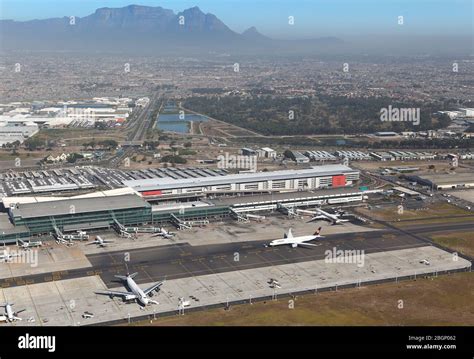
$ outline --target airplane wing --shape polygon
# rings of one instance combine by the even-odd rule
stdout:
[[[311,218],[308,222],[308,223],[313,221],[324,220],[330,220],[329,218],[323,215],[318,215],[316,216]]]
[[[165,282],[163,281],[155,283],[153,286],[152,286],[144,290],[145,295],[146,295],[158,288]]]
[[[26,309],[20,309],[22,310],[15,311],[15,313],[16,315],[22,312],[26,311]]]
[[[319,246],[318,244],[302,243],[298,243],[298,246],[309,246],[314,247]]]
[[[124,297],[128,299],[132,299],[136,298],[136,295],[134,293],[130,292],[112,291],[101,291],[99,292],[94,292],[97,294],[113,296],[117,296]]]

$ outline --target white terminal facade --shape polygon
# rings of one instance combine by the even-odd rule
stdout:
[[[250,173],[231,174],[223,176],[179,179],[165,178],[159,178],[125,181],[124,185],[137,191],[144,197],[161,197],[191,194],[228,194],[262,192],[289,192],[303,190],[338,188],[352,186],[359,180],[359,171],[351,169],[350,167],[338,164],[317,166],[306,169],[286,170],[268,172]]]

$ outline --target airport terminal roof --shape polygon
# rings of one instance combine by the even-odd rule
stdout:
[[[128,188],[121,188],[103,191],[98,191],[71,197],[40,196],[25,196],[21,197],[15,196],[6,196],[1,199],[5,208],[8,208],[17,204],[34,203],[44,202],[59,201],[84,198],[95,198],[115,196],[137,194],[137,192],[132,189],[127,187]]]
[[[75,213],[82,213],[104,211],[150,207],[152,206],[137,195],[126,195],[122,196],[113,196],[109,197],[105,200],[102,198],[84,198],[63,200],[51,202],[23,203],[19,204],[11,209],[13,217],[30,218],[49,216],[67,215],[71,213],[71,209],[73,209]]]
[[[168,189],[219,185],[223,184],[256,182],[268,180],[281,180],[313,177],[330,176],[358,172],[347,166],[339,164],[332,164],[312,167],[307,169],[287,170],[263,172],[252,173],[230,174],[225,176],[215,177],[209,177],[182,179],[160,178],[124,181],[123,184],[138,191],[144,191],[158,189]]]
[[[15,226],[9,221],[9,218],[7,214],[1,213],[0,216],[0,234],[4,236],[7,235],[12,234],[23,233],[28,232],[28,230],[25,225],[24,227],[23,225]]]
[[[291,200],[302,200],[315,198],[328,197],[335,196],[333,197],[356,195],[360,195],[371,191],[362,191],[357,188],[339,188],[335,189],[324,189],[312,191],[287,192],[279,193],[256,195],[229,197],[219,197],[210,201],[216,205],[241,205],[250,203],[269,202]]]

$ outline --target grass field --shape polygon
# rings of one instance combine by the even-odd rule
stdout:
[[[457,232],[452,234],[435,235],[429,236],[433,241],[443,246],[447,247],[465,255],[474,256],[474,232]]]
[[[293,310],[289,308],[290,304],[287,298],[271,301],[234,306],[228,310],[220,309],[188,313],[183,316],[176,316],[159,318],[152,323],[145,321],[133,325],[177,326],[183,325],[198,326],[253,326],[257,325],[270,326],[281,325],[326,326],[347,325],[351,326],[366,325],[422,325],[439,325],[444,326],[461,325],[474,326],[474,273],[458,273],[439,277],[394,283],[387,283],[373,286],[312,294],[296,297]]]
[[[426,207],[428,209],[418,210],[412,210],[404,209],[402,213],[399,213],[397,206],[393,206],[381,208],[376,208],[369,210],[362,208],[358,209],[359,212],[367,216],[386,221],[396,221],[400,220],[399,225],[410,225],[426,223],[439,223],[441,218],[443,222],[448,222],[465,221],[464,217],[456,218],[458,216],[472,215],[472,212],[463,209],[447,203],[434,203],[436,204],[431,204]],[[432,217],[438,217],[435,219]],[[407,221],[404,224],[403,221]]]

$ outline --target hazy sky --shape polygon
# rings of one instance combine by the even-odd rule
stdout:
[[[234,31],[240,32],[251,26],[255,26],[265,35],[282,38],[303,38],[325,36],[340,36],[374,34],[467,35],[474,33],[473,21],[474,15],[473,0],[191,0],[20,0],[0,0],[0,19],[26,20],[76,15],[80,17],[88,15],[101,7],[121,7],[132,4],[158,6],[173,10],[177,12],[193,6],[199,6],[202,11],[213,13]],[[288,16],[293,16],[296,22],[292,27],[288,25]],[[401,26],[397,24],[398,16],[404,16],[404,24]]]

